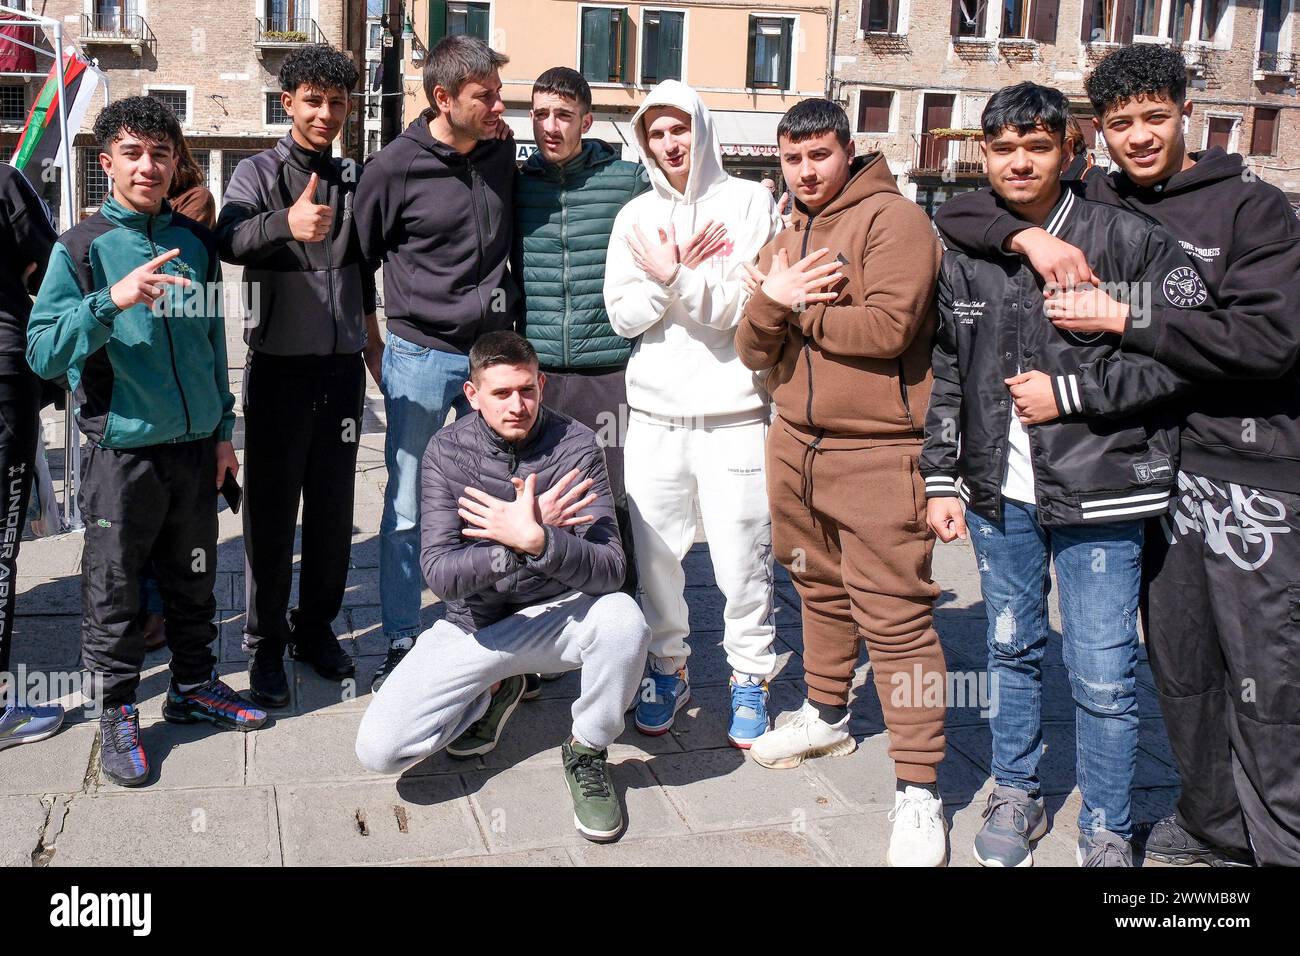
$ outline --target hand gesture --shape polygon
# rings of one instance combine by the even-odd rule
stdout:
[[[840,263],[836,261],[820,265],[816,264],[828,254],[829,249],[821,248],[816,250],[790,266],[788,256],[784,249],[779,249],[759,287],[768,297],[796,313],[804,311],[809,304],[833,301],[839,294],[828,289],[843,278]],[[752,266],[746,266],[754,277],[761,276]]]
[[[1018,418],[1023,425],[1035,425],[1051,421],[1059,417],[1060,413],[1052,386],[1050,376],[1040,371],[1028,371],[1004,380],[1010,391]]]
[[[658,242],[652,242],[641,230],[639,226],[633,226],[633,234],[626,237],[635,265],[660,284],[667,285],[675,277],[681,262],[674,226],[670,223],[666,230],[662,228],[658,229]]]
[[[1059,289],[1050,283],[1044,290],[1045,297],[1044,310],[1047,316],[1059,330],[1077,332],[1106,332],[1123,335],[1129,313],[1128,305],[1113,298],[1101,288],[1087,286]]]
[[[312,173],[305,189],[296,202],[289,208],[288,221],[291,233],[294,239],[301,242],[320,242],[329,235],[333,217],[333,211],[329,205],[316,203],[315,198],[319,177],[317,173]]]
[[[531,555],[539,554],[545,545],[545,532],[537,517],[537,504],[535,492],[536,478],[534,474],[528,476],[517,490],[517,498],[512,502],[504,502],[476,488],[466,487],[463,496],[458,499],[458,515],[469,525],[460,532],[464,537],[495,541],[520,553]]]
[[[1099,283],[1081,250],[1038,227],[1023,230],[1012,235],[1005,245],[1008,250],[1019,254],[1028,260],[1030,267],[1047,283],[1054,283],[1057,287],[1072,288],[1080,282]]]
[[[175,248],[152,259],[129,273],[111,287],[110,294],[115,305],[122,310],[141,304],[152,306],[164,294],[167,285],[189,286],[190,280],[181,276],[168,274],[160,271],[163,265],[180,254],[180,248]]]
[[[680,262],[684,266],[692,269],[707,261],[724,249],[727,244],[727,230],[725,224],[710,220],[689,240],[684,249],[679,249]]]
[[[558,482],[537,498],[537,518],[540,524],[555,527],[574,527],[595,521],[595,515],[579,515],[580,511],[597,501],[596,494],[589,494],[584,498],[580,497],[594,485],[594,479],[589,478],[579,483],[566,493],[565,489],[580,475],[579,469],[573,469],[562,477]],[[525,481],[516,477],[511,479],[517,493],[524,491]]]

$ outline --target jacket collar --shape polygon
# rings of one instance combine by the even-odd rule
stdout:
[[[481,413],[475,413],[478,418],[478,426],[482,434],[492,446],[506,452],[512,452],[517,455],[524,453],[534,446],[544,431],[549,421],[550,414],[544,405],[539,407],[538,415],[532,427],[525,437],[517,442],[511,443],[494,431],[486,422]]]
[[[131,210],[117,202],[110,190],[100,207],[100,214],[115,226],[132,229],[143,232],[150,228],[164,228],[170,224],[172,213],[172,207],[168,200],[163,199],[159,212],[152,214]]]
[[[426,108],[406,129],[402,135],[413,140],[425,150],[435,155],[446,165],[464,166],[469,160],[477,159],[499,147],[500,141],[493,139],[479,141],[468,154],[462,154],[452,147],[433,136],[428,127],[435,114],[431,108]]]
[[[1058,236],[1061,230],[1068,219],[1077,202],[1075,195],[1067,183],[1061,183],[1061,195],[1045,220],[1042,228],[1051,235]]]
[[[287,133],[277,144],[277,150],[281,152],[284,157],[294,165],[306,171],[322,172],[330,166],[332,157],[330,153],[313,150],[303,147],[296,141],[291,133]]]
[[[613,147],[600,140],[584,139],[579,153],[561,166],[548,162],[543,158],[540,149],[532,154],[522,167],[522,172],[529,175],[540,175],[552,180],[561,181],[571,175],[587,169],[605,165],[616,159],[617,154]]]

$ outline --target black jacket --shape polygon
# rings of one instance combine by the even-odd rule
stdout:
[[[0,260],[4,265],[0,269],[0,373],[5,375],[26,372],[26,331],[32,303],[28,292],[39,288],[57,235],[46,206],[22,172],[7,164],[0,164]],[[30,278],[24,283],[23,270],[33,262],[38,266]]]
[[[1087,184],[1087,198],[1135,209],[1157,220],[1180,242],[1211,294],[1213,307],[1205,311],[1171,307],[1156,309],[1149,324],[1126,329],[1121,346],[1126,351],[1148,355],[1202,383],[1185,402],[1181,438],[1183,467],[1195,473],[1265,489],[1300,493],[1300,224],[1285,197],[1276,187],[1256,179],[1237,154],[1227,154],[1218,147],[1192,155],[1195,165],[1150,188],[1138,187],[1120,172],[1090,178]],[[1001,250],[1006,239],[1027,225],[996,205],[990,192],[982,189],[945,203],[936,215],[936,224],[950,243],[980,256]]]
[[[512,445],[493,432],[476,411],[439,430],[429,443],[422,462],[421,507],[421,566],[430,589],[448,604],[447,620],[470,634],[528,606],[546,601],[575,590],[594,595],[610,594],[622,587],[626,565],[602,450],[592,430],[543,405],[533,429],[522,441]],[[509,479],[536,474],[539,495],[576,467],[580,473],[575,484],[592,477],[596,501],[582,513],[594,515],[595,521],[572,529],[545,528],[546,542],[541,555],[526,558],[494,542],[462,537],[465,522],[459,517],[457,500],[470,485],[504,501],[512,501],[516,494]]]
[[[929,498],[959,495],[981,516],[1000,521],[1013,405],[1005,379],[1022,371],[1037,370],[1050,374],[1060,418],[1027,428],[1038,518],[1044,526],[1126,521],[1163,513],[1168,507],[1179,464],[1175,414],[1157,407],[1191,383],[1149,357],[1120,351],[1118,336],[1101,333],[1076,334],[1059,330],[1045,317],[1042,281],[1016,256],[1000,255],[982,259],[948,250],[941,269],[939,296],[940,323],[933,355],[934,381],[920,466]],[[1140,322],[1154,303],[1167,304],[1171,295],[1206,299],[1205,289],[1175,240],[1148,218],[1116,207],[1088,202],[1067,188],[1043,225],[1048,232],[1080,248],[1115,298],[1125,298]]]
[[[288,133],[275,147],[240,161],[224,194],[224,204],[215,229],[222,260],[244,266],[245,302],[251,307],[243,337],[252,350],[269,354],[289,356],[358,353],[366,343],[365,315],[375,311],[374,270],[362,259],[353,222],[354,196],[360,171],[355,163],[303,148]],[[313,173],[319,174],[316,202],[330,205],[334,213],[330,236],[320,243],[294,241],[288,225],[288,211],[301,196]]]
[[[464,354],[483,333],[512,328],[521,309],[517,280],[508,273],[512,241],[513,195],[516,173],[513,144],[496,140],[481,141],[465,156],[430,135],[430,114],[427,110],[367,163],[356,197],[356,222],[363,252],[373,268],[384,262],[384,302],[388,330],[415,344]]]

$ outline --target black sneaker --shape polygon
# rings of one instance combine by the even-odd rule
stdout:
[[[411,649],[412,645],[390,645],[385,658],[376,671],[372,680],[371,689],[372,693],[377,693],[383,684],[401,662]]]
[[[1206,843],[1184,829],[1172,814],[1157,821],[1137,824],[1134,829],[1133,846],[1146,858],[1172,865],[1189,865],[1201,863],[1217,867],[1246,867],[1254,865],[1253,861],[1238,854]]]
[[[134,705],[128,704],[115,707],[107,708],[100,718],[100,764],[102,772],[113,782],[123,787],[134,787],[142,785],[147,781],[150,771],[146,755],[140,740],[138,711]]]
[[[340,681],[355,675],[355,663],[342,647],[330,628],[326,625],[315,627],[294,623],[291,627],[289,642],[289,652],[292,659],[307,663],[319,675],[327,680]]]
[[[533,700],[540,697],[542,679],[540,675],[534,674],[524,674],[525,682],[525,689],[521,699],[525,700]]]
[[[288,706],[290,699],[289,688],[283,659],[284,649],[280,646],[263,644],[251,653],[249,670],[250,676],[250,696],[254,702],[265,707],[280,708]]]

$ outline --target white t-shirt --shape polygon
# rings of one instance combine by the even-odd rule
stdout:
[[[1008,433],[1007,467],[1001,490],[1002,496],[1018,502],[1033,504],[1035,500],[1034,479],[1030,455],[1031,451],[1028,435],[1013,408]]]

